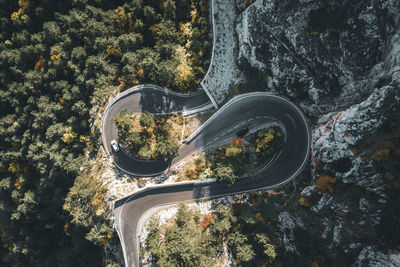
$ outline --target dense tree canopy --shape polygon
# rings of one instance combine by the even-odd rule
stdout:
[[[96,134],[91,134],[92,118],[90,111],[99,112],[112,91],[121,90],[138,83],[151,82],[183,92],[195,88],[207,65],[207,50],[210,46],[207,40],[207,10],[204,1],[168,0],[94,1],[0,0],[0,205],[0,238],[1,242],[0,259],[2,266],[100,266],[102,259],[99,249],[94,244],[103,245],[108,238],[104,222],[94,227],[95,222],[102,214],[100,206],[89,197],[100,190],[98,186],[88,181],[89,174],[81,175],[81,168],[87,160],[84,155],[88,149],[91,154],[96,153],[97,141]],[[82,220],[82,213],[87,212],[85,200],[93,207],[93,216],[89,215],[88,221]],[[165,144],[159,148],[161,157],[166,155]],[[75,186],[68,192],[78,175]],[[96,201],[102,201],[100,196]]]
[[[150,113],[132,114],[125,110],[123,110],[114,118],[118,131],[118,141],[130,154],[137,158],[145,160],[152,160],[156,159],[166,161],[170,160],[177,156],[178,156],[178,141],[180,136],[177,136],[177,132],[173,130],[173,123],[180,121],[178,115],[162,116],[156,116]]]
[[[160,266],[213,266],[224,251],[224,245],[233,255],[236,263],[240,263],[244,266],[265,266],[265,264],[273,262],[276,255],[275,246],[268,237],[265,228],[264,214],[260,213],[256,213],[254,208],[244,204],[235,215],[233,209],[222,204],[218,204],[214,206],[213,214],[200,215],[197,210],[193,210],[184,205],[180,205],[177,213],[174,219],[166,224],[160,227],[158,218],[153,218],[148,225],[149,235],[147,242],[147,251],[151,253],[153,262]]]
[[[258,168],[265,165],[270,159],[273,152],[277,152],[280,150],[283,143],[282,132],[280,128],[274,126],[266,129],[262,129],[245,137],[245,140],[241,138],[232,138],[229,145],[224,145],[212,151],[207,152],[205,166],[209,166],[215,176],[219,181],[231,184],[235,182],[236,178],[246,174],[250,176],[253,175]]]

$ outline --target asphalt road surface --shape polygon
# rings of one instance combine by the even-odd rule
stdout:
[[[271,122],[278,123],[284,130],[286,139],[282,149],[268,166],[253,177],[243,177],[238,179],[235,184],[229,186],[219,183],[212,179],[204,182],[187,182],[170,185],[155,186],[115,201],[114,205],[115,225],[122,245],[126,266],[139,266],[139,247],[138,236],[145,220],[155,211],[159,208],[182,202],[213,198],[247,192],[278,187],[294,179],[302,170],[308,162],[310,155],[311,134],[308,122],[300,109],[285,98],[264,92],[257,92],[236,96],[222,107],[193,134],[187,140],[187,144],[182,145],[179,150],[179,156],[170,163],[174,165],[195,152],[220,145],[234,137],[240,129],[247,128],[251,131]],[[112,120],[112,114],[116,115],[120,110],[125,109],[141,112],[146,111],[157,113],[168,112],[176,112],[186,104],[178,105],[179,99],[175,100],[173,108],[164,100],[154,99],[157,103],[154,109],[146,109],[153,106],[149,98],[149,106],[134,96],[131,103],[129,96],[121,98],[111,105],[112,112],[106,110],[106,117],[103,121],[103,140],[106,151],[110,152],[110,141],[116,137],[116,130]],[[197,100],[196,104],[191,103],[194,99],[185,107],[203,106],[207,105],[206,101]],[[140,171],[157,174],[165,165],[153,170],[144,168]],[[140,166],[140,161],[134,163]],[[157,94],[151,97],[157,98]],[[125,103],[119,104],[119,100]]]
[[[208,96],[203,90],[190,94],[179,94],[154,85],[140,85],[129,89],[120,94],[115,98],[111,102],[106,108],[102,120],[102,139],[104,148],[107,154],[112,155],[114,164],[117,168],[126,173],[137,176],[153,176],[161,174],[167,169],[170,163],[156,160],[150,161],[139,160],[131,157],[122,147],[119,152],[113,151],[111,147],[111,140],[117,140],[117,129],[113,118],[122,111],[126,110],[132,113],[140,113],[149,112],[155,114],[169,114],[181,112],[185,114],[207,110],[213,108],[213,106]]]

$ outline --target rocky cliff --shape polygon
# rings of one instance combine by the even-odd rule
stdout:
[[[330,251],[337,261],[346,265],[363,266],[400,266],[399,248],[400,244],[400,42],[400,4],[399,0],[343,1],[286,0],[282,1],[259,0],[247,7],[239,0],[236,8],[241,12],[237,20],[236,27],[239,44],[238,65],[249,72],[255,72],[267,90],[286,96],[301,106],[312,122],[313,132],[312,163],[301,181],[300,209],[291,209],[286,206],[280,206],[281,212],[277,221],[276,232],[280,237],[282,252],[295,258],[301,257],[305,247],[304,240],[310,240]],[[318,263],[324,265],[322,260]]]

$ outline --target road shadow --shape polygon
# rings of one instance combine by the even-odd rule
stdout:
[[[119,153],[114,153],[114,161],[118,168],[125,172],[135,176],[143,176],[147,177],[152,176],[156,176],[161,174],[169,168],[171,161],[153,160],[143,160],[135,158],[125,151],[125,149],[121,147]]]
[[[115,201],[114,205],[114,209],[116,209],[120,207],[125,204],[145,196],[151,195],[166,194],[181,192],[194,190],[194,184],[192,183],[187,183],[189,184],[169,185],[165,185],[161,187],[156,187],[145,189],[134,194]]]
[[[178,112],[183,110],[185,102],[179,97],[166,91],[165,92],[156,90],[143,90],[141,93],[140,103],[142,113],[147,112],[160,114],[165,113]]]

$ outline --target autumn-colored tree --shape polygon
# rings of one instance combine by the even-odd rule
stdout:
[[[316,184],[318,188],[319,188],[321,192],[328,192],[332,194],[334,191],[334,186],[337,180],[336,179],[336,178],[323,174],[325,175],[322,175],[318,178],[316,180]]]
[[[42,68],[44,65],[44,56],[43,58],[42,54],[36,62],[34,66],[36,68]]]
[[[232,138],[231,141],[231,143],[233,146],[240,147],[244,146],[245,144],[242,138]]]
[[[203,228],[207,228],[211,223],[212,218],[212,214],[205,214],[202,219],[201,222],[201,227]]]

